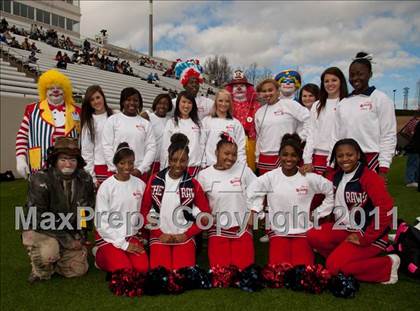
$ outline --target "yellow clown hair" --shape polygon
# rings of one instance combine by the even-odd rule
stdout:
[[[70,79],[66,75],[56,70],[52,69],[47,71],[40,76],[38,80],[38,86],[39,98],[42,103],[47,97],[46,93],[48,88],[55,85],[59,86],[63,89],[64,93],[64,102],[68,104],[74,104],[72,86]]]

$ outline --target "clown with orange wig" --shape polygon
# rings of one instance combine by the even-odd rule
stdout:
[[[41,75],[38,80],[39,102],[32,103],[26,106],[25,112],[16,139],[16,149],[17,171],[20,175],[26,179],[29,175],[43,168],[47,158],[47,151],[49,147],[54,145],[56,138],[62,136],[78,138],[80,131],[80,108],[74,105],[71,82],[68,77],[56,70],[49,70]]]

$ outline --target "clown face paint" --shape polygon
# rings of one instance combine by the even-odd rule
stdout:
[[[64,175],[71,175],[76,169],[78,162],[76,157],[69,156],[64,154],[60,154],[58,157],[56,166],[59,171]]]
[[[59,105],[63,104],[64,100],[64,93],[63,89],[59,86],[57,85],[53,85],[47,89],[47,99],[50,105]]]
[[[244,84],[234,84],[232,88],[232,92],[233,100],[236,102],[245,102],[246,100],[246,90],[247,92],[246,85]]]
[[[290,97],[294,94],[296,90],[296,86],[294,80],[289,78],[287,78],[283,80],[282,81],[280,84],[280,91],[282,95],[286,97]]]

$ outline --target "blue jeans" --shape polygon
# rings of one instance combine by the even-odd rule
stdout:
[[[406,169],[405,174],[405,180],[407,184],[410,183],[416,182],[418,181],[418,177],[419,171],[418,173],[419,161],[419,154],[415,153],[407,153]]]

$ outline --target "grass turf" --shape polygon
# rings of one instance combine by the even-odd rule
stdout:
[[[363,283],[355,299],[338,299],[328,292],[318,295],[296,292],[286,289],[265,289],[256,293],[247,293],[237,289],[218,289],[189,291],[180,295],[131,298],[112,296],[104,279],[105,274],[93,267],[90,257],[91,268],[86,276],[74,279],[66,279],[55,275],[50,281],[29,285],[26,280],[30,270],[29,258],[21,244],[20,235],[15,229],[14,206],[21,206],[25,203],[26,189],[26,181],[18,180],[13,182],[0,184],[1,208],[0,212],[1,236],[1,310],[132,310],[141,308],[143,310],[262,310],[291,309],[332,310],[364,310],[368,309],[385,310],[419,310],[420,306],[420,283],[401,274],[399,283],[392,285],[384,285]],[[420,215],[420,194],[413,189],[405,188],[403,177],[405,158],[399,157],[394,160],[389,176],[389,189],[398,207],[398,216],[411,223]],[[261,264],[265,263],[267,254],[267,244],[258,243],[256,236],[256,261]],[[198,263],[207,268],[206,254],[205,249],[198,258]]]

